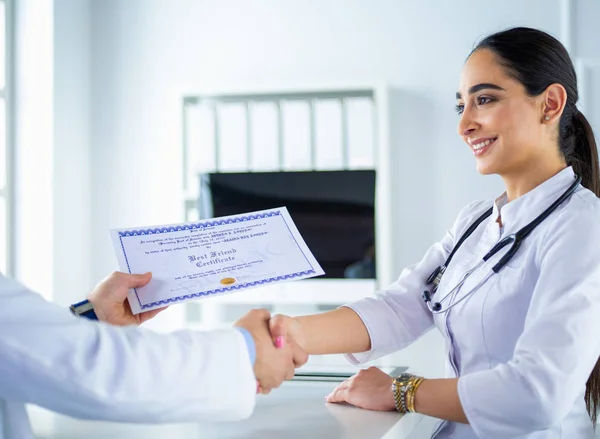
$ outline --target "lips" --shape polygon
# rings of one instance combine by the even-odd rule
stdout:
[[[474,156],[480,156],[485,153],[493,147],[498,137],[492,137],[490,138],[483,138],[475,139],[469,143],[473,151]]]

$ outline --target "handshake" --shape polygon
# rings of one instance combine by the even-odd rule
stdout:
[[[304,348],[304,342],[300,325],[298,321],[288,316],[278,315],[272,317],[267,309],[254,309],[236,322],[234,326],[246,329],[252,335],[256,348],[256,357],[254,365],[254,373],[258,384],[257,393],[267,394],[274,388],[279,387],[283,381],[292,379],[296,368],[305,364],[308,359],[308,355]]]
[[[236,322],[234,326],[246,329],[252,336],[255,343],[256,353],[254,368],[254,373],[258,383],[258,391],[264,394],[269,393],[271,389],[279,387],[283,381],[293,378],[295,368],[304,365],[308,358],[304,334],[298,320],[287,316],[277,315],[272,318],[269,312],[264,309],[256,309],[251,311]],[[129,289],[142,287],[150,281],[152,274],[130,274],[115,272],[102,281],[87,297],[92,304],[98,320],[119,326],[138,325],[152,318],[166,308],[147,311],[134,316],[127,300]]]

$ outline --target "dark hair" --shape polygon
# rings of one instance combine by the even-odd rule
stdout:
[[[518,27],[495,33],[483,39],[475,48],[472,53],[480,49],[487,49],[493,52],[511,77],[517,80],[523,85],[530,96],[538,96],[553,84],[561,84],[567,91],[567,102],[559,122],[559,147],[568,165],[572,166],[575,173],[582,177],[582,185],[600,197],[600,179],[597,147],[592,129],[586,118],[577,108],[578,94],[577,79],[574,67],[566,49],[557,39],[542,31],[530,28]],[[600,405],[600,358],[586,383],[585,400],[588,412],[595,426]]]

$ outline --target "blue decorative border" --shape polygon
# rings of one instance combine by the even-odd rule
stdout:
[[[165,305],[186,299],[212,295],[223,292],[242,289],[258,285],[271,283],[276,281],[287,280],[297,277],[316,273],[314,268],[302,250],[284,217],[279,210],[256,214],[239,216],[232,218],[201,222],[179,226],[175,226],[135,230],[119,231],[118,235],[129,274],[131,270],[124,246],[123,237],[143,236],[173,232],[200,229],[219,225],[234,224],[252,220],[275,217],[279,217],[283,220],[286,227],[311,270],[285,275],[244,284],[180,296],[149,303],[150,304],[142,304],[138,294],[137,289],[133,289],[141,309],[145,309],[160,305]]]
[[[278,216],[282,216],[280,211],[274,211],[254,215],[240,216],[235,218],[223,219],[215,221],[208,221],[191,224],[175,226],[135,230],[119,231],[118,234],[120,238],[125,237],[158,234],[188,230],[203,229],[209,227],[220,225],[233,224],[253,220]]]
[[[314,269],[291,274],[247,283],[228,287],[220,288],[203,292],[184,295],[158,301],[143,305],[140,304],[142,309],[145,309],[160,305],[165,305],[187,299],[196,298],[230,291],[243,289],[259,285],[267,284],[272,282],[291,279],[298,277],[315,273]]]

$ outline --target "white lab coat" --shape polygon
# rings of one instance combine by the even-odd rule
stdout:
[[[348,305],[360,315],[370,333],[372,351],[348,357],[354,363],[367,361],[406,347],[435,325],[447,340],[447,377],[459,377],[458,390],[460,400],[470,425],[444,422],[433,435],[437,438],[474,438],[583,439],[595,437],[584,403],[585,384],[600,355],[600,200],[586,188],[580,188],[566,201],[529,236],[507,266],[487,279],[492,267],[508,249],[499,253],[471,275],[456,296],[457,300],[473,290],[475,285],[483,281],[482,287],[447,313],[433,316],[421,298],[426,279],[436,267],[443,264],[459,237],[493,202],[475,202],[462,210],[453,226],[440,242],[433,245],[419,263],[404,270],[396,282],[374,297]],[[466,271],[475,266],[496,242],[526,225],[556,200],[574,180],[573,169],[567,168],[530,192],[503,206],[501,196],[494,204],[494,212],[462,245],[445,274],[433,301],[438,300],[452,290]],[[496,221],[500,212],[503,224],[503,230]]]
[[[15,282],[0,275],[0,439],[28,439],[32,437],[24,404],[32,403],[70,416],[87,419],[149,423],[196,421],[204,419],[217,420],[234,420],[248,417],[254,408],[256,384],[245,339],[237,329],[206,332],[181,331],[171,334],[160,334],[135,327],[120,328],[74,316],[69,311],[49,302]]]

